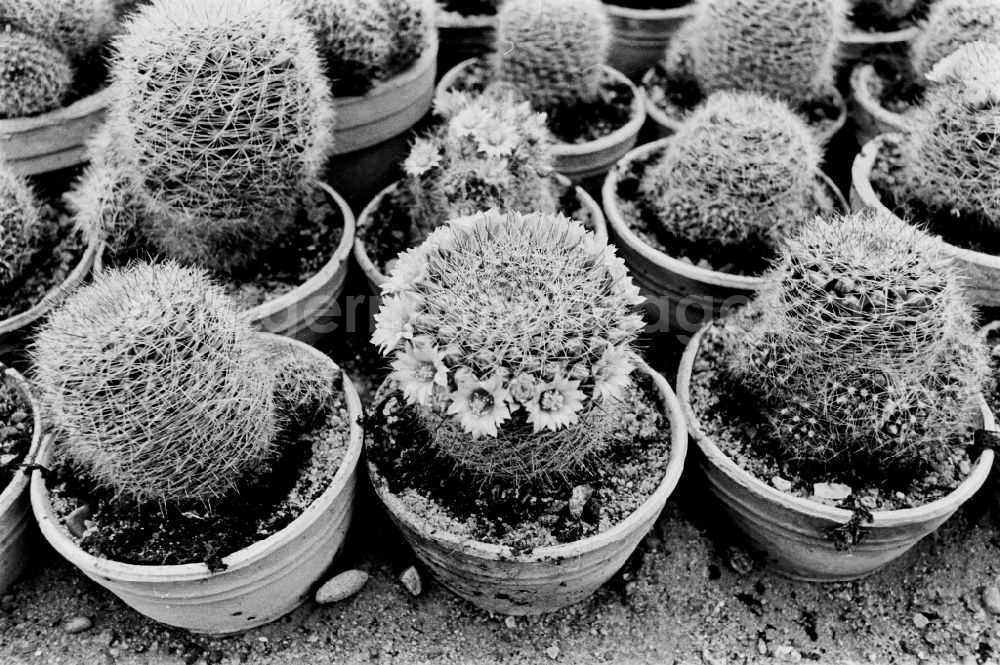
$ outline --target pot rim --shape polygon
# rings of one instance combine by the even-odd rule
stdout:
[[[554,172],[550,175],[562,186],[573,186],[578,199],[584,208],[588,208],[594,217],[595,235],[598,240],[608,241],[607,221],[600,205],[579,185],[573,185],[569,179],[561,174]],[[366,244],[360,236],[355,236],[353,244],[353,252],[355,259],[371,283],[379,286],[388,280],[388,276],[382,272],[374,263],[367,251]],[[370,228],[370,221],[375,211],[385,197],[394,191],[402,183],[402,179],[394,182],[382,189],[364,208],[358,217],[357,228]]]
[[[110,103],[114,94],[112,85],[106,85],[92,93],[75,101],[67,106],[61,107],[48,112],[32,116],[4,119],[0,119],[0,139],[7,139],[20,133],[31,131],[36,131],[42,128],[63,125],[87,117],[105,109]]]
[[[840,43],[845,45],[860,46],[892,45],[912,41],[921,31],[920,26],[914,25],[908,27],[890,31],[876,32],[871,32],[863,30],[854,26],[839,38]]]
[[[378,102],[382,98],[393,95],[398,89],[409,86],[426,74],[427,70],[436,67],[439,44],[436,31],[431,31],[428,37],[428,42],[418,58],[406,69],[378,83],[364,94],[360,95],[338,97],[334,99],[335,108],[340,109],[350,106],[368,105],[372,101]],[[344,130],[335,120],[334,131]]]
[[[604,0],[605,7],[611,16],[623,18],[628,20],[647,21],[666,20],[687,18],[693,15],[695,11],[695,0],[690,0],[682,6],[668,9],[640,9],[621,6],[616,4],[611,0]]]
[[[250,567],[273,551],[297,539],[326,507],[336,502],[357,467],[361,454],[364,436],[361,422],[363,411],[359,396],[350,378],[341,368],[342,383],[350,419],[349,443],[342,462],[327,488],[293,521],[277,532],[223,558],[226,569],[216,573],[211,572],[205,563],[193,563],[174,565],[131,564],[94,556],[84,550],[66,534],[52,508],[48,489],[41,471],[37,468],[32,472],[30,493],[32,508],[43,536],[62,556],[81,569],[109,580],[138,583],[190,582],[208,579]],[[289,338],[259,331],[258,336],[271,342],[287,344],[310,354],[315,358],[336,365],[332,359],[308,344]],[[53,433],[45,435],[35,462],[43,466],[50,461]]]
[[[861,62],[854,66],[850,76],[850,88],[853,99],[869,114],[879,122],[897,128],[903,128],[906,124],[906,118],[901,114],[890,111],[886,108],[872,95],[870,85],[873,78],[877,75],[873,65],[867,62]]]
[[[12,368],[3,366],[0,362],[0,367],[3,371],[0,375],[0,381],[7,381],[12,382],[27,401],[30,407],[33,429],[30,445],[21,466],[33,464],[39,452],[42,440],[42,427],[41,412],[27,380],[23,375]],[[9,511],[14,504],[22,495],[29,483],[29,476],[24,469],[17,469],[13,479],[0,492],[0,515]]]
[[[690,434],[709,463],[750,493],[782,508],[827,521],[833,526],[847,524],[854,514],[849,510],[829,506],[779,491],[739,466],[718,447],[709,435],[702,430],[690,400],[690,385],[695,361],[701,340],[708,326],[704,326],[692,337],[685,350],[680,363],[677,381],[677,394],[686,419]],[[955,489],[943,497],[913,508],[873,511],[871,521],[865,525],[872,528],[887,528],[918,522],[924,522],[949,515],[960,505],[969,499],[984,483],[993,465],[994,452],[988,448],[981,454],[968,475]],[[996,430],[996,423],[992,413],[980,395],[979,402],[983,429]]]
[[[630,163],[662,149],[674,138],[667,137],[638,147],[626,154],[607,174],[602,189],[602,201],[609,227],[624,244],[638,252],[646,259],[660,268],[689,279],[716,286],[734,289],[755,291],[763,285],[763,279],[758,276],[735,275],[692,265],[654,248],[641,239],[624,221],[618,202],[617,186],[620,172]],[[839,190],[825,173],[819,172],[818,184],[833,194],[835,207],[845,213],[849,211],[849,206]]]
[[[673,491],[682,473],[687,452],[688,436],[684,417],[677,398],[667,382],[660,374],[643,362],[637,367],[652,379],[660,394],[661,402],[670,424],[671,432],[670,458],[662,480],[655,491],[634,511],[607,531],[569,543],[535,548],[528,554],[517,554],[508,546],[491,544],[464,538],[431,526],[407,507],[402,501],[389,492],[385,480],[378,473],[371,461],[367,463],[369,477],[377,495],[388,511],[408,528],[441,547],[449,547],[466,555],[493,561],[513,561],[521,563],[543,563],[553,560],[570,559],[619,541],[649,517],[654,510],[658,513]]]
[[[435,15],[434,24],[437,29],[488,29],[495,28],[497,24],[497,14],[485,14],[463,15],[458,12],[444,10],[440,4],[435,1]]]

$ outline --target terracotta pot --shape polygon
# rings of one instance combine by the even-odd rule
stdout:
[[[331,185],[353,205],[359,207],[378,191],[398,177],[397,165],[405,155],[408,143],[407,132],[428,113],[433,98],[438,46],[436,39],[429,44],[420,57],[409,69],[378,85],[363,96],[335,98],[336,126],[334,130],[334,153],[330,160],[329,177]]]
[[[671,9],[636,9],[619,6],[607,1],[606,5],[611,29],[611,40],[609,49],[608,64],[615,69],[629,76],[635,76],[643,73],[662,59],[673,36],[682,24],[694,14],[694,3]]]
[[[375,490],[391,517],[419,558],[438,581],[457,595],[484,610],[510,615],[531,615],[554,611],[585,599],[609,579],[622,566],[657,519],[682,472],[687,446],[687,433],[677,400],[665,379],[646,365],[641,369],[654,379],[671,426],[670,460],[664,478],[652,496],[624,520],[605,532],[573,543],[538,548],[527,554],[517,553],[507,547],[464,539],[435,527],[413,512],[398,498],[389,492],[386,482],[371,463],[367,466]]]
[[[708,319],[717,318],[735,307],[744,305],[763,283],[760,277],[729,274],[699,267],[675,258],[648,245],[625,222],[618,203],[617,187],[620,177],[632,163],[664,149],[671,139],[667,138],[641,146],[632,151],[608,174],[603,187],[602,198],[612,240],[618,247],[636,284],[650,301],[646,307],[656,307],[659,311],[651,314],[664,330],[693,333]],[[846,213],[848,206],[840,192],[826,175],[822,174],[817,187],[831,196],[840,210]]]
[[[0,154],[20,175],[33,175],[50,172],[88,162],[87,143],[100,127],[111,99],[111,93],[107,87],[66,107],[36,116],[0,120]]]
[[[4,593],[30,562],[37,537],[34,521],[30,515],[30,506],[28,492],[28,475],[19,471],[0,494],[0,594]],[[31,463],[37,454],[41,442],[42,428],[40,413],[27,381],[13,369],[5,368],[0,376],[0,380],[16,385],[30,405],[33,428],[31,443],[24,462]]]
[[[762,552],[778,573],[796,579],[823,582],[852,580],[871,574],[903,555],[921,539],[934,531],[983,485],[993,463],[993,450],[984,451],[974,465],[970,474],[953,492],[942,498],[915,508],[874,512],[872,522],[864,524],[864,539],[847,550],[838,550],[827,534],[830,530],[845,526],[853,517],[850,511],[824,505],[779,491],[741,468],[721,451],[703,430],[690,402],[690,389],[693,367],[704,330],[692,338],[681,360],[678,377],[678,397],[687,420],[689,430],[697,445],[698,464],[707,481],[710,491],[727,516],[757,550]],[[985,429],[995,429],[994,417],[983,402],[980,425]]]
[[[855,28],[841,37],[840,44],[841,66],[850,67],[857,62],[870,61],[877,56],[905,50],[910,42],[918,35],[920,30],[916,25],[903,29],[886,32],[869,32]]]
[[[377,295],[381,293],[380,287],[388,278],[373,262],[361,237],[361,231],[372,226],[372,215],[379,207],[385,197],[395,190],[399,183],[397,182],[387,187],[377,194],[364,209],[358,219],[359,234],[354,241],[353,253],[356,261],[363,271],[373,294]],[[580,221],[590,221],[597,239],[602,242],[606,242],[608,238],[604,215],[596,201],[581,187],[575,187],[576,194],[589,219]],[[570,186],[570,181],[562,175],[555,174],[558,183],[564,186]]]
[[[96,238],[91,238],[79,262],[63,282],[49,291],[39,302],[29,309],[7,319],[0,320],[0,357],[15,352],[24,346],[30,331],[49,311],[60,303],[68,294],[74,290],[87,278],[99,257],[103,248],[102,243]]]
[[[973,303],[981,306],[994,307],[1000,306],[1000,256],[986,254],[944,243],[945,250],[965,273],[965,283],[967,292]],[[884,135],[876,138],[863,146],[861,151],[855,159],[852,168],[852,179],[850,195],[851,208],[855,211],[868,207],[872,207],[886,214],[894,214],[883,203],[871,184],[870,174],[886,137],[899,135]]]
[[[435,23],[437,28],[440,45],[438,56],[438,73],[442,74],[465,60],[483,57],[493,52],[496,37],[497,15],[476,15],[464,16],[455,12],[448,12],[438,7]]]
[[[93,556],[80,548],[53,511],[44,478],[38,470],[34,472],[31,481],[31,504],[43,535],[56,551],[77,567],[89,578],[110,591],[143,615],[168,625],[206,634],[226,634],[243,631],[278,619],[304,602],[343,546],[352,515],[356,483],[356,469],[362,448],[363,432],[360,423],[363,413],[359,397],[350,379],[344,374],[343,383],[350,419],[350,443],[343,462],[327,488],[301,515],[280,531],[224,558],[225,570],[212,573],[204,563],[165,566],[128,564]],[[296,346],[323,362],[334,363],[327,356],[305,344],[294,340],[265,334],[277,341]],[[50,463],[52,450],[51,437],[46,437],[37,462],[43,466]]]
[[[866,63],[860,63],[854,67],[850,77],[851,98],[850,103],[850,113],[856,126],[856,134],[859,145],[864,145],[881,134],[906,131],[908,124],[905,116],[887,110],[873,94],[873,84],[879,81],[873,65]]]
[[[355,217],[345,200],[334,190],[324,183],[317,183],[340,212],[344,222],[341,239],[332,257],[315,275],[291,291],[279,297],[252,308],[248,314],[253,324],[266,332],[281,335],[313,345],[334,329],[337,323],[333,319],[338,310],[337,301],[343,290],[349,265],[349,258],[354,241],[355,227]],[[98,254],[95,271],[103,271],[103,257]]]
[[[643,92],[621,73],[605,65],[605,70],[614,80],[625,83],[630,87],[634,95],[633,114],[628,123],[610,134],[599,139],[580,144],[557,143],[552,150],[555,160],[555,170],[577,184],[586,184],[596,178],[600,178],[623,156],[636,145],[638,134],[646,119],[646,107]],[[474,58],[461,63],[446,73],[437,85],[436,94],[440,94],[452,88],[463,73],[476,63]]]

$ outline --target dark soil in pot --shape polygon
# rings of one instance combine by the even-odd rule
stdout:
[[[639,187],[647,168],[661,157],[662,151],[655,151],[637,159],[630,161],[627,170],[621,170],[617,185],[618,207],[625,224],[644,242],[654,249],[686,263],[718,272],[746,276],[758,275],[766,269],[774,255],[774,251],[763,239],[759,239],[735,245],[693,243],[688,240],[671,235],[664,230],[652,205],[641,195]],[[827,210],[835,204],[828,198],[816,202],[817,211]]]
[[[915,26],[927,14],[932,0],[921,0],[915,3],[913,10],[907,15],[900,17],[887,16],[884,10],[885,0],[858,0],[853,3],[849,14],[851,25],[860,31],[876,33],[894,32]]]
[[[559,482],[533,484],[519,488],[469,472],[435,451],[429,433],[418,424],[399,394],[385,387],[376,398],[367,423],[368,440],[367,459],[387,482],[390,491],[405,503],[407,507],[436,528],[476,541],[509,546],[517,553],[529,553],[536,548],[572,542],[606,531],[625,519],[653,494],[663,479],[669,461],[670,425],[651,379],[636,372],[637,387],[627,398],[626,413],[607,448],[585,469]],[[575,488],[589,487],[592,494],[575,516],[570,508]]]
[[[990,351],[992,374],[992,384],[987,392],[987,401],[990,408],[995,414],[1000,412],[1000,326],[990,331],[986,336],[986,342]]]
[[[240,271],[230,274],[215,274],[216,278],[243,309],[250,309],[289,293],[315,275],[328,263],[338,247],[343,233],[344,220],[339,208],[322,189],[316,188],[300,207],[296,220],[290,225],[284,235],[269,247],[260,250],[255,261]],[[133,232],[126,240],[123,247],[114,252],[105,251],[103,264],[107,267],[123,266],[135,260],[157,260],[163,258],[141,237]]]
[[[924,468],[914,470],[912,482],[902,478],[902,474],[886,474],[881,483],[872,481],[873,473],[862,477],[852,473],[834,473],[821,468],[808,468],[783,461],[772,454],[776,446],[757,397],[730,377],[725,370],[725,336],[729,334],[725,327],[715,324],[707,330],[701,343],[691,379],[691,405],[705,434],[731,459],[741,468],[762,481],[788,494],[860,513],[911,508],[923,505],[949,494],[969,475],[973,463],[961,441],[942,441],[936,458],[926,460]],[[845,500],[816,498],[814,484],[844,484],[853,491]],[[974,432],[970,429],[963,441],[972,442]]]
[[[939,236],[946,242],[954,246],[996,256],[1000,255],[1000,233],[989,230],[993,227],[987,220],[965,215],[958,215],[951,210],[934,208],[917,199],[906,197],[905,171],[897,137],[891,135],[884,138],[869,177],[873,188],[883,204],[901,218],[919,225],[931,233]]]
[[[34,421],[32,417],[30,405],[14,382],[0,378],[0,493],[13,480],[30,448],[33,436]]]
[[[626,125],[633,117],[635,97],[629,84],[611,77],[605,70],[602,77],[598,99],[592,103],[567,105],[547,110],[547,126],[558,141],[569,144],[584,144],[607,136]],[[452,90],[479,93],[489,84],[489,67],[480,59],[473,65],[464,70],[453,85]]]
[[[124,563],[152,565],[173,565],[204,562],[213,570],[224,570],[223,558],[270,536],[287,526],[325,491],[336,474],[348,448],[351,422],[344,393],[338,390],[334,397],[316,417],[294,422],[280,433],[276,448],[279,454],[245,480],[234,493],[210,505],[197,501],[162,506],[154,502],[139,504],[116,498],[111,491],[96,486],[91,480],[67,464],[56,461],[46,477],[54,512],[63,519],[82,506],[89,507],[84,534],[68,529],[82,549],[95,556]]]

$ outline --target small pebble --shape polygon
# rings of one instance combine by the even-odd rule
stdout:
[[[84,504],[72,511],[64,520],[66,526],[70,533],[77,538],[82,538],[87,530],[86,522],[92,519],[92,511],[89,505]]]
[[[1000,589],[994,585],[985,587],[982,594],[982,600],[984,608],[990,613],[996,615],[1000,615]]]
[[[771,480],[774,487],[780,491],[785,492],[790,492],[792,489],[792,482],[780,476],[774,476]]]
[[[507,628],[512,630],[517,628],[517,622],[514,616],[507,616],[504,621]]]
[[[820,499],[838,501],[848,498],[854,492],[850,486],[840,483],[815,483],[813,486],[813,497]]]
[[[422,581],[420,575],[415,566],[410,566],[400,575],[399,579],[409,593],[413,596],[419,596],[422,592]]]
[[[757,650],[759,654],[763,656],[767,655],[768,651],[767,644],[763,638],[759,638],[757,644]]]
[[[569,512],[577,520],[581,519],[587,503],[590,499],[594,492],[593,488],[588,485],[580,485],[573,488],[571,497],[569,503]]]
[[[924,614],[920,613],[916,613],[913,617],[913,621],[914,625],[918,630],[922,630],[929,625],[930,621]]]
[[[335,576],[323,584],[316,593],[315,599],[318,604],[327,604],[342,601],[358,593],[365,585],[369,578],[368,573],[360,570],[349,570]]]
[[[557,645],[553,645],[545,650],[546,655],[553,660],[557,660],[560,654],[560,650]]]
[[[745,575],[751,572],[754,567],[753,559],[743,548],[736,546],[730,546],[727,550],[727,561],[732,570],[741,575]]]
[[[75,616],[64,621],[62,626],[65,632],[69,634],[77,634],[87,631],[92,628],[93,624],[89,618],[81,616]]]
[[[971,471],[971,467],[969,461],[965,459],[959,460],[959,469],[960,473],[964,475],[968,475]]]

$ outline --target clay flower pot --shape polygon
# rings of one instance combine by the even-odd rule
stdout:
[[[878,77],[873,65],[866,63],[859,63],[852,71],[850,78],[851,97],[850,102],[850,113],[857,129],[856,134],[859,145],[864,145],[881,134],[904,132],[908,124],[905,116],[888,110],[884,107],[876,96],[875,87],[878,83]]]
[[[687,433],[676,397],[664,378],[645,365],[642,369],[654,380],[670,423],[672,440],[669,463],[664,477],[655,491],[639,508],[624,520],[605,532],[571,543],[538,548],[527,554],[516,553],[508,547],[468,540],[441,530],[413,512],[397,497],[389,492],[386,482],[371,463],[367,467],[375,490],[391,517],[419,558],[438,581],[457,595],[486,611],[515,615],[533,615],[553,611],[583,600],[609,579],[621,567],[653,525],[680,477],[687,449]]]
[[[627,172],[632,162],[643,159],[664,149],[671,139],[666,138],[639,147],[628,153],[606,177],[602,192],[602,199],[611,237],[624,259],[635,282],[650,300],[659,307],[660,322],[665,316],[669,330],[692,333],[706,320],[719,317],[728,310],[746,303],[763,283],[760,277],[725,273],[693,265],[653,248],[637,235],[626,223],[621,211],[617,189],[621,175]],[[846,213],[848,206],[840,192],[828,177],[822,174],[816,186],[833,199],[840,210]]]
[[[400,162],[408,147],[407,132],[429,112],[433,97],[438,47],[436,39],[432,39],[421,55],[409,69],[377,85],[364,95],[352,97],[339,97],[335,99],[336,116],[334,132],[334,152],[330,160],[330,183],[354,206],[359,207],[378,191],[397,178],[396,165]]]
[[[962,248],[944,243],[945,250],[955,261],[965,274],[966,289],[970,298],[975,304],[988,307],[1000,307],[1000,256],[993,255]],[[851,208],[855,211],[868,207],[873,207],[887,214],[893,214],[882,202],[871,183],[871,172],[886,138],[893,135],[884,135],[877,138],[864,145],[854,161],[852,168],[852,179],[850,195]]]
[[[607,64],[630,77],[641,74],[661,60],[673,36],[684,22],[694,14],[694,2],[673,9],[637,9],[619,6],[610,1],[605,2],[611,29],[611,39]]]
[[[642,91],[620,72],[605,65],[604,69],[611,78],[628,85],[633,93],[633,108],[630,120],[623,126],[609,134],[598,139],[578,144],[556,143],[552,150],[555,160],[555,170],[577,184],[584,184],[590,180],[601,177],[623,156],[636,145],[639,132],[646,120],[646,106]],[[449,90],[478,62],[474,58],[459,64],[444,75],[438,84],[436,94],[440,94]]]
[[[779,573],[792,578],[810,581],[831,582],[857,579],[875,572],[903,555],[921,539],[934,531],[982,486],[990,471],[994,456],[993,450],[983,451],[967,478],[951,493],[939,499],[915,508],[872,512],[872,522],[863,524],[864,538],[847,550],[839,550],[826,534],[847,524],[853,515],[850,511],[825,505],[781,492],[743,469],[725,454],[701,428],[698,416],[691,407],[690,388],[693,369],[704,330],[692,338],[682,358],[678,375],[678,395],[692,437],[697,445],[698,466],[707,481],[710,491],[730,520]],[[983,402],[980,427],[990,430],[995,429],[994,417]]]
[[[465,60],[482,57],[493,51],[496,37],[497,15],[463,15],[456,12],[448,12],[438,5],[435,21],[440,45],[437,62],[438,72],[443,73]]]
[[[381,293],[380,287],[389,278],[374,263],[359,232],[359,237],[355,238],[353,251],[355,259],[365,274],[372,293],[377,295]],[[574,189],[580,203],[587,212],[587,219],[577,221],[587,222],[594,231],[598,241],[606,242],[608,237],[605,219],[600,207],[588,193],[578,185]],[[377,194],[364,209],[358,219],[359,231],[371,227],[374,213],[380,206],[385,197],[394,191],[399,184],[397,181]],[[559,174],[555,174],[557,181],[564,186],[569,186],[569,180]]]
[[[224,558],[225,569],[213,574],[205,563],[160,566],[128,564],[96,557],[84,551],[70,536],[51,507],[49,491],[42,473],[36,470],[31,479],[31,504],[43,535],[53,548],[92,580],[110,591],[138,612],[161,623],[205,634],[227,634],[242,631],[274,621],[297,607],[310,596],[313,585],[320,579],[342,547],[352,515],[356,483],[356,469],[362,448],[363,432],[360,423],[363,413],[359,397],[350,379],[344,374],[343,385],[350,418],[350,441],[343,462],[327,488],[301,515],[280,531]],[[332,360],[310,346],[294,340],[268,335],[274,341],[296,346],[319,360],[333,364]],[[52,446],[50,437],[42,445],[37,463],[44,466],[51,462]]]
[[[16,173],[27,176],[50,172],[88,162],[87,143],[102,125],[111,97],[110,89],[106,87],[65,107],[35,116],[23,118],[0,119],[0,154],[13,168]]]
[[[14,582],[30,561],[36,538],[36,528],[30,513],[30,506],[28,492],[28,474],[17,472],[13,479],[0,493],[0,593],[2,593]],[[7,368],[0,375],[0,381],[14,384],[30,405],[33,428],[33,434],[29,450],[25,457],[25,464],[33,461],[38,452],[42,434],[42,425],[39,410],[25,378],[14,370]]]

